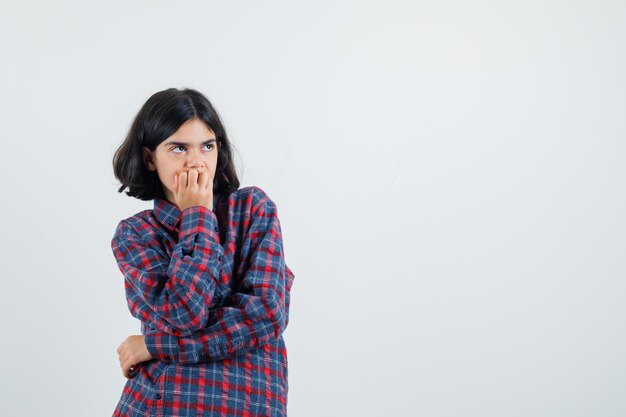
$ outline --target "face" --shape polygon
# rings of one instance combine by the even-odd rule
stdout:
[[[174,192],[174,175],[194,168],[200,172],[205,171],[209,173],[209,180],[213,182],[216,170],[219,145],[216,141],[216,137],[213,131],[199,118],[194,118],[184,122],[176,132],[158,145],[152,153],[147,147],[143,148],[144,163],[150,171],[157,171],[160,180],[167,200],[175,205]]]

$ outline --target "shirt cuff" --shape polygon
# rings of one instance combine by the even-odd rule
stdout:
[[[178,342],[178,337],[170,334],[160,332],[158,333],[149,333],[144,336],[144,340],[148,351],[154,359],[162,360],[169,363],[175,358],[177,357],[179,349]]]

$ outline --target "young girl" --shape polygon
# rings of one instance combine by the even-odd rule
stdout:
[[[171,88],[152,95],[139,111],[124,142],[113,156],[114,174],[129,196],[153,202],[153,209],[144,210],[119,222],[111,242],[112,251],[123,275],[126,299],[131,315],[141,321],[141,335],[130,335],[117,349],[122,371],[127,380],[113,416],[286,416],[288,385],[287,351],[282,334],[287,325],[293,274],[285,263],[281,229],[276,205],[261,188],[254,186],[240,188],[233,164],[231,146],[220,118],[207,98],[196,90]]]

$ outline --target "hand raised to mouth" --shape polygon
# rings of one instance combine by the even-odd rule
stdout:
[[[191,169],[188,171],[184,171],[175,174],[174,183],[174,190],[173,190],[175,202],[181,211],[189,207],[198,206],[203,206],[213,211],[213,181],[209,176],[209,172],[204,170],[200,172],[196,169]]]

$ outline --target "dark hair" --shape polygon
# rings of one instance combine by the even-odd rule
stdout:
[[[161,182],[156,171],[149,171],[143,161],[143,146],[154,151],[159,144],[176,132],[183,123],[198,116],[214,132],[219,143],[217,165],[213,185],[213,193],[227,195],[239,188],[240,183],[235,170],[231,145],[219,115],[207,98],[195,89],[182,89],[170,88],[154,94],[146,101],[136,116],[123,143],[116,151],[113,158],[113,168],[115,177],[123,184],[117,191],[121,193],[128,186],[127,195],[142,200],[151,200],[157,197],[166,199]]]

